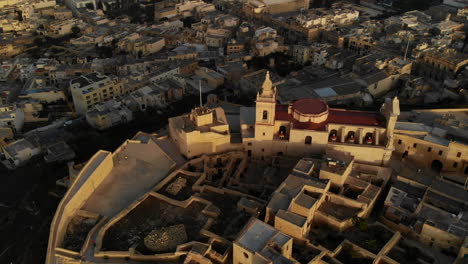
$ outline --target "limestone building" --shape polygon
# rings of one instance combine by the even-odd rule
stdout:
[[[273,86],[268,73],[260,91],[257,95],[256,107],[241,111],[241,124],[244,146],[249,155],[261,159],[266,159],[274,155],[305,156],[323,153],[329,149],[351,153],[355,157],[356,161],[379,165],[387,164],[393,150],[393,133],[397,118],[400,112],[398,99],[386,100],[379,113],[373,112],[354,111],[330,108],[324,101],[313,99],[302,99],[288,105],[277,104],[277,90]],[[247,116],[256,115],[254,120]]]
[[[391,174],[391,169],[385,167],[355,163],[354,158],[347,153],[328,151],[323,159],[301,159],[296,165],[293,170],[273,194],[266,208],[265,221],[286,234],[298,239],[306,239],[312,226],[326,226],[341,233],[352,226],[354,217],[366,218],[370,215]],[[330,189],[335,189],[334,193]]]
[[[277,104],[277,90],[273,85],[268,72],[261,89],[258,93],[255,107],[240,107],[240,131],[243,143],[231,143],[230,126],[235,124],[229,124],[222,109],[197,108],[190,114],[169,119],[169,132],[182,154],[189,158],[208,153],[220,152],[232,149],[243,149],[254,158],[263,160],[269,159],[273,156],[290,156],[303,157],[322,154],[329,150],[348,152],[359,162],[377,165],[386,165],[390,158],[394,149],[393,142],[393,137],[396,121],[400,113],[398,99],[388,99],[381,108],[380,112],[374,112],[354,111],[330,108],[325,102],[315,99],[302,99],[288,105]]]
[[[468,173],[468,163],[466,159],[468,154],[466,125],[468,120],[466,117],[467,109],[442,109],[438,110],[414,110],[403,115],[399,120],[396,125],[394,141],[395,145],[395,152],[401,157],[422,168],[431,168],[442,173],[442,176],[466,186]]]
[[[302,9],[306,10],[309,9],[310,1],[298,0],[250,0],[245,2],[243,7],[244,11],[247,16],[253,16],[264,13],[271,14],[276,14],[290,12],[294,11],[298,11]]]
[[[194,109],[191,113],[186,115],[175,117],[169,119],[169,132],[171,137],[179,149],[179,150],[185,157],[190,158],[207,153],[222,152],[228,150],[236,146],[230,144],[231,138],[229,127],[224,110],[220,107],[212,109],[209,109],[205,107],[199,107]]]
[[[127,108],[127,106],[121,102],[113,100],[110,100],[103,103],[96,105],[93,110],[86,113],[86,121],[93,127],[99,130],[104,130],[117,125],[129,122],[133,119],[133,115],[131,110]]]
[[[237,240],[233,244],[233,263],[238,264],[243,263],[247,264],[260,263],[277,263],[292,264],[299,263],[292,258],[292,249],[293,239],[265,223],[253,217],[241,233]]]
[[[417,60],[417,71],[420,75],[436,80],[444,80],[447,78],[452,78],[456,77],[459,72],[468,64],[468,57],[465,55],[453,49],[427,49]]]
[[[111,99],[117,96],[129,93],[124,90],[123,82],[95,72],[76,78],[70,82],[70,87],[76,112],[80,115],[86,114],[86,112],[91,110],[94,105]]]

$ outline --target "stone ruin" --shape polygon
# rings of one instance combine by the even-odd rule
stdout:
[[[157,252],[174,251],[177,247],[179,245],[187,242],[188,239],[187,234],[185,229],[185,225],[181,224],[170,226],[154,230],[144,238],[144,244],[146,248],[152,251]]]
[[[165,189],[170,194],[176,196],[187,184],[187,179],[186,179],[182,177],[179,177]]]

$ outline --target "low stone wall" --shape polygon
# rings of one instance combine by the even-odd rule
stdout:
[[[330,215],[328,215],[320,211],[316,211],[316,212],[313,219],[314,219],[313,223],[315,224],[324,225],[328,226],[338,231],[338,232],[342,232],[353,225],[353,223],[352,218],[348,219],[349,220],[342,221]]]
[[[80,254],[79,252],[74,251],[58,247],[56,248],[55,249],[55,254],[66,258],[77,259],[79,259],[81,255]]]
[[[363,256],[367,258],[370,258],[375,260],[377,257],[377,255],[365,249],[360,247],[357,245],[346,239],[336,248],[336,249],[334,252],[334,257],[338,256],[341,251],[345,246],[346,245],[350,245],[354,250],[358,252]],[[375,261],[374,262],[375,264]]]
[[[386,255],[397,245],[401,238],[401,233],[397,231],[398,232],[395,232],[391,239],[388,241],[380,251],[378,254],[378,256],[382,256]],[[385,228],[389,229],[386,227],[385,227]]]
[[[379,219],[380,222],[389,227],[393,230],[395,230],[402,234],[402,235],[407,236],[411,234],[413,232],[412,229],[408,227],[403,225],[397,224],[389,220],[382,216],[380,216]]]
[[[139,199],[123,210],[118,214],[105,223],[105,225],[100,229],[95,241],[96,242],[95,251],[95,255],[98,256],[101,248],[102,248],[102,244],[103,238],[105,234],[109,228],[120,220],[131,211],[136,207],[150,195],[149,193],[144,195]]]
[[[195,196],[193,196],[184,201],[179,201],[173,200],[161,194],[155,192],[151,192],[144,195],[130,206],[108,221],[99,232],[96,239],[96,249],[95,257],[100,258],[129,258],[136,261],[138,260],[145,261],[171,261],[178,260],[182,254],[183,255],[187,254],[187,252],[182,252],[176,251],[172,253],[157,254],[151,255],[142,255],[136,254],[134,250],[130,249],[129,251],[100,251],[105,233],[112,225],[116,223],[128,214],[132,210],[148,197],[151,196],[168,203],[179,207],[186,208],[193,202],[198,202],[205,203],[206,207],[200,212],[209,216],[213,216],[212,212],[207,209],[212,205],[212,203],[202,198]],[[202,228],[200,232],[204,235],[217,238],[217,236],[208,231],[208,230],[214,222],[213,218],[209,218],[206,224]]]
[[[55,250],[62,242],[66,232],[66,228],[69,222],[89,196],[94,190],[93,186],[103,181],[113,165],[111,153],[106,151],[98,151],[84,167],[65,195],[62,199],[59,205],[52,221],[49,237],[46,263],[54,264]]]
[[[95,243],[94,238],[101,228],[108,222],[109,218],[107,217],[103,217],[91,230],[90,232],[89,232],[84,244],[80,253],[83,255],[84,255],[86,251],[90,249],[92,247],[94,247],[94,250],[96,250],[95,245],[96,247],[96,241]]]

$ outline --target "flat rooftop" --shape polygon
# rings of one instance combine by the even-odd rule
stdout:
[[[114,166],[103,182],[99,185],[91,196],[86,202],[82,209],[106,216],[112,216],[132,203],[141,195],[151,190],[155,184],[164,178],[171,170],[175,166],[175,162],[165,154],[163,150],[154,142],[146,144],[129,141],[123,145],[119,151],[113,154],[113,160]]]
[[[446,196],[451,197],[457,200],[465,202],[468,201],[468,190],[456,184],[451,183],[443,180],[437,179],[431,184],[431,189]]]
[[[236,240],[238,244],[252,252],[258,252],[262,250],[270,241],[275,241],[279,246],[284,245],[291,238],[277,230],[273,227],[256,218],[252,218],[252,220],[248,223],[238,239]]]

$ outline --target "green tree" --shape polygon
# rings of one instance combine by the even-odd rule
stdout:
[[[354,216],[352,220],[354,226],[358,227],[361,231],[367,231],[368,229],[368,223],[366,219],[360,217]]]
[[[366,240],[365,243],[367,247],[370,251],[375,252],[378,250],[377,240],[373,239],[369,240]]]
[[[81,33],[81,29],[77,26],[76,25],[71,28],[72,34],[76,36],[77,35],[80,33]]]

